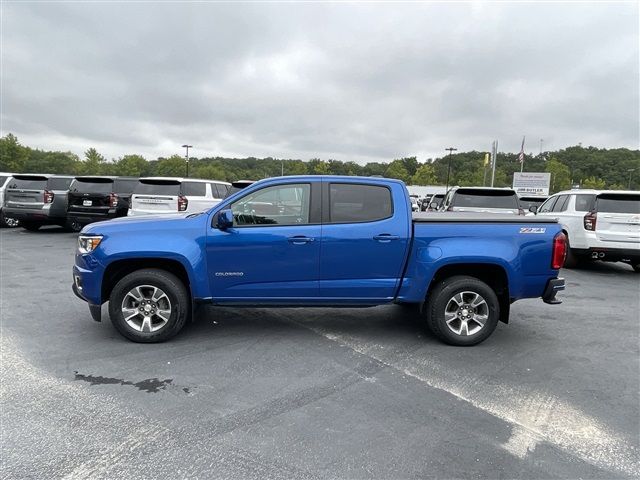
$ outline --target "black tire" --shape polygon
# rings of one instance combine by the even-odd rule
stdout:
[[[631,265],[633,269],[636,273],[640,273],[640,263],[636,263],[638,264],[633,264]]]
[[[460,346],[470,346],[475,345],[485,340],[492,334],[496,327],[500,316],[500,308],[497,296],[491,287],[477,278],[468,276],[454,276],[445,279],[436,284],[429,294],[426,311],[426,324],[430,331],[441,340],[451,345]],[[456,324],[460,325],[460,332],[464,331],[462,324],[464,322],[467,326],[468,335],[454,332],[445,321],[445,311],[450,304],[454,306],[454,297],[463,292],[469,292],[479,295],[484,300],[484,304],[480,304],[477,310],[478,315],[487,315],[483,322],[482,326],[475,320],[471,319],[462,321],[457,318],[451,320],[452,326],[457,328]],[[473,297],[465,293],[462,298],[463,302],[470,301]],[[476,315],[466,309],[460,308],[459,313],[466,312]],[[475,332],[471,333],[474,329],[479,329]]]
[[[570,247],[569,238],[567,234],[567,251],[565,260],[563,268],[567,268],[571,269],[579,266],[582,260],[577,254],[576,256],[575,250]]]
[[[21,226],[25,229],[29,231],[35,232],[36,231],[42,226],[42,224],[33,222],[21,222]]]
[[[19,223],[17,220],[5,217],[5,216],[4,212],[0,210],[0,228],[12,228],[17,227]]]
[[[83,225],[75,219],[68,219],[65,224],[65,228],[73,232],[79,232],[83,229]]]
[[[109,313],[111,321],[120,334],[132,341],[143,343],[155,343],[167,340],[178,334],[185,324],[188,318],[190,310],[190,300],[187,289],[180,279],[166,271],[158,269],[142,269],[125,276],[114,286],[109,299]],[[122,309],[125,298],[130,291],[139,286],[146,286],[157,287],[165,293],[169,301],[170,315],[165,324],[156,331],[145,332],[134,329],[125,319]]]

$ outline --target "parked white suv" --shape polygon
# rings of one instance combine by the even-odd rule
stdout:
[[[640,192],[635,191],[572,190],[560,192],[552,196],[537,209],[531,208],[537,215],[557,217],[568,238],[568,249],[565,267],[571,268],[577,266],[580,262],[589,260],[622,261],[631,265],[636,272],[640,272]]]
[[[196,213],[209,209],[226,197],[231,185],[226,182],[186,178],[150,177],[140,179],[133,192],[128,216],[185,213]]]
[[[0,227],[14,227],[18,225],[18,221],[12,218],[5,218],[3,210],[5,190],[13,174],[11,173],[0,172]]]

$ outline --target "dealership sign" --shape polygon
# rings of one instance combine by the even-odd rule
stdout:
[[[519,196],[549,196],[550,177],[552,174],[543,172],[538,173],[534,172],[515,172],[513,179],[513,188]]]

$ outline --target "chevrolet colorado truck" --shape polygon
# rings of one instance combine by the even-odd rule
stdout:
[[[540,298],[548,304],[560,303],[555,294],[564,288],[564,279],[557,277],[566,255],[565,237],[554,218],[464,213],[412,213],[408,191],[402,181],[380,178],[326,176],[292,176],[261,180],[237,192],[205,212],[168,218],[128,217],[86,226],[79,235],[73,275],[73,291],[88,303],[93,320],[101,320],[101,306],[108,301],[108,312],[113,325],[124,337],[137,342],[160,342],[175,336],[184,326],[198,305],[245,306],[365,307],[391,303],[419,306],[426,326],[440,339],[452,345],[475,345],[490,336],[499,321],[508,322],[510,303],[522,298]]]

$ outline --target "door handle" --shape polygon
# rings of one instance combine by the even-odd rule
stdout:
[[[373,236],[373,239],[379,242],[383,243],[387,243],[393,240],[398,240],[400,237],[396,235],[386,234],[381,234]]]
[[[313,242],[315,240],[313,237],[299,236],[292,236],[294,237],[290,237],[287,239],[289,243],[291,243],[295,245],[300,245]]]

